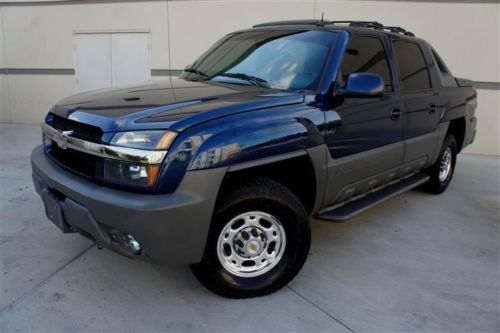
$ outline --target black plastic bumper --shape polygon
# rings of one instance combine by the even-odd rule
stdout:
[[[48,217],[64,232],[72,232],[77,231],[95,240],[100,247],[108,248],[126,256],[147,259],[160,264],[189,264],[199,262],[203,254],[217,194],[226,171],[225,167],[200,171],[187,172],[176,193],[158,195],[131,193],[100,186],[61,168],[45,156],[42,145],[34,149],[31,155],[34,183],[37,192],[43,199]],[[132,255],[111,238],[108,230],[116,230],[130,234],[141,244],[142,250],[141,255]]]

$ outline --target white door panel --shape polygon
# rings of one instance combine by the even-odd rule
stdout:
[[[111,61],[111,34],[78,34],[76,37],[75,54],[77,85],[79,91],[86,91],[104,88],[112,86],[112,81],[111,70],[112,66]]]
[[[150,38],[149,33],[123,33],[83,33],[75,35],[75,54],[77,85],[79,91],[86,91],[104,88],[137,84],[141,84],[150,80],[151,67],[150,52]]]
[[[147,82],[150,78],[150,68],[149,35],[145,33],[117,33],[112,35],[112,82],[113,86],[120,86]]]

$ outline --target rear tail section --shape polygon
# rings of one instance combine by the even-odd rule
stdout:
[[[466,96],[468,96],[468,98],[467,99],[469,103],[473,103],[473,109],[475,110],[477,107],[477,95],[478,97],[477,91],[472,80],[460,78],[455,78],[456,81],[459,87],[464,88],[470,88],[471,94]]]
[[[474,82],[472,80],[460,78],[455,78],[456,81],[459,87],[472,87],[474,86]]]
[[[475,138],[476,132],[476,127],[477,123],[476,112],[478,105],[478,93],[473,81],[471,80],[459,78],[455,78],[458,85],[464,92],[466,105],[465,128],[465,133],[463,142],[462,149],[473,142]]]

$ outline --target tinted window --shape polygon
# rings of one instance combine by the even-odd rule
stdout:
[[[418,44],[402,41],[393,41],[393,49],[398,63],[403,92],[416,91],[430,89],[431,85],[427,65],[422,52]]]
[[[349,43],[341,65],[340,73],[341,87],[345,87],[348,76],[353,73],[362,72],[374,73],[380,75],[384,81],[385,85],[385,91],[393,91],[391,76],[386,53],[381,40],[375,37],[354,37]]]
[[[329,52],[336,40],[338,33],[329,31],[294,31],[259,30],[233,34],[228,36],[216,44],[193,63],[190,70],[186,70],[182,77],[191,80],[209,80],[233,84],[260,85],[277,89],[308,90],[315,90],[321,78]]]

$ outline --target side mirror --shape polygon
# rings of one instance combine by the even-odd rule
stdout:
[[[338,89],[336,93],[341,96],[364,97],[374,97],[381,96],[384,91],[384,82],[381,76],[377,74],[371,73],[353,73],[348,76],[347,81],[346,87],[342,89]]]

